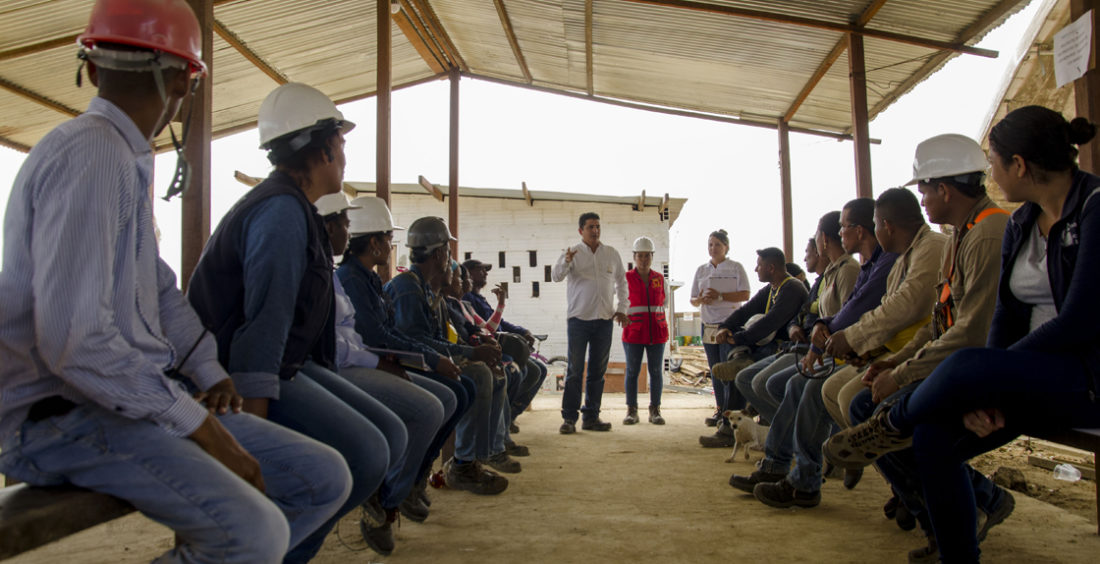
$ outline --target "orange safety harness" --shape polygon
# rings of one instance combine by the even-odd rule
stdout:
[[[994,207],[985,209],[978,213],[974,220],[967,224],[963,233],[958,236],[954,250],[943,267],[947,270],[946,279],[943,281],[938,300],[934,310],[934,338],[939,337],[954,325],[954,302],[951,291],[951,283],[954,278],[957,253],[963,237],[966,232],[985,219],[996,214],[1009,214],[1006,210]]]

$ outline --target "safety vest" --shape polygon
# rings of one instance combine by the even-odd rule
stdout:
[[[640,344],[652,344],[665,343],[670,336],[664,310],[665,292],[665,281],[662,275],[652,270],[649,274],[649,280],[644,282],[635,268],[626,273],[629,293],[629,306],[627,313],[631,323],[623,329],[622,337],[623,343]]]
[[[967,224],[963,233],[956,237],[956,244],[952,253],[946,258],[945,263],[946,276],[942,284],[933,315],[933,332],[934,338],[938,338],[954,325],[954,301],[951,290],[951,284],[954,280],[956,256],[963,237],[967,231],[991,215],[1009,213],[1001,208],[992,207],[981,211],[976,216],[973,222]]]

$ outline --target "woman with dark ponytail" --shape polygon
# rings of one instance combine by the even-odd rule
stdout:
[[[1070,428],[1100,426],[1100,406],[1096,402],[1100,360],[1100,301],[1093,286],[1100,277],[1100,177],[1077,169],[1077,146],[1092,140],[1097,127],[1081,117],[1068,122],[1057,112],[1037,105],[1011,111],[989,134],[991,174],[1009,201],[1023,203],[1005,227],[998,297],[986,348],[963,349],[948,358],[912,392],[884,405],[869,421],[833,436],[825,445],[826,458],[843,467],[861,467],[885,453],[907,447],[911,440],[923,482],[925,500],[943,562],[978,561],[978,538],[1009,515],[1011,508],[989,514],[979,534],[973,492],[964,461],[1005,444],[1022,434],[1037,435]]]

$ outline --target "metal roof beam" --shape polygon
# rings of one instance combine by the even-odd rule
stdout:
[[[470,73],[463,73],[468,77],[504,85],[564,96],[622,107],[678,116],[774,130],[778,127],[776,122],[768,121],[736,118],[713,114],[655,106],[615,99],[589,95],[584,93],[535,85],[529,85],[514,81]],[[831,138],[840,141],[849,141],[853,139],[852,135],[848,134],[791,126],[788,130],[792,132]],[[873,144],[880,144],[881,140],[873,138],[869,140]]]
[[[69,116],[74,117],[79,116],[82,112],[65,105],[10,81],[6,79],[0,78],[0,88],[13,93],[33,102]]]
[[[280,85],[290,82],[287,76],[276,69],[244,43],[245,42],[218,20],[214,18],[212,26],[214,32],[256,67],[267,75]]]
[[[517,63],[527,83],[531,83],[533,79],[525,59],[518,42],[512,23],[502,0],[494,0],[494,4]]]
[[[401,1],[401,10],[392,16],[393,20],[424,61],[434,73],[440,73],[446,70],[445,65],[449,65],[439,46],[432,41],[429,34],[416,14],[406,0]]]
[[[884,97],[869,110],[869,117],[872,118],[915,86],[926,79],[929,74],[941,66],[950,56],[950,52],[941,52],[934,55],[919,69],[897,87],[892,94]],[[958,36],[957,41],[962,43],[970,40],[994,23],[1002,18],[1024,0],[1003,0],[998,5],[991,9],[981,18],[969,26]]]
[[[787,24],[846,33],[851,33],[938,50],[956,52],[991,58],[999,56],[997,51],[968,46],[961,42],[952,43],[885,31],[862,28],[854,24],[844,24],[769,12],[739,8],[731,6],[710,4],[688,0],[626,0],[632,2],[671,8],[680,8],[784,24]]]
[[[795,114],[833,65],[847,48],[848,41],[846,37],[839,40],[825,58],[789,107],[783,118],[785,122],[790,122]],[[888,0],[874,0],[859,16],[856,20],[856,25],[862,27],[868,24],[873,17],[883,6]]]
[[[594,95],[593,30],[593,0],[585,0],[585,53],[586,75],[586,91],[589,96]]]

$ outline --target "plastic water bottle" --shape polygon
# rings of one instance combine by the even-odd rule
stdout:
[[[1062,463],[1055,466],[1053,473],[1055,479],[1070,482],[1077,482],[1082,478],[1082,474],[1077,468],[1070,464]]]

